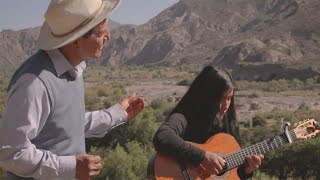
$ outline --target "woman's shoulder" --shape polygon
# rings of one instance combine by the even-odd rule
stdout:
[[[167,117],[167,123],[168,121],[171,122],[169,121],[173,122],[171,121],[177,122],[179,121],[185,124],[187,123],[187,120],[185,116],[181,113],[176,112],[171,114]]]
[[[184,115],[180,113],[176,112],[171,114],[170,114],[168,118],[171,119],[171,118],[176,119],[186,119]]]

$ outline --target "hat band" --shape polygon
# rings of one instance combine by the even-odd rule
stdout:
[[[51,33],[54,37],[61,38],[66,36],[78,30],[87,24],[93,19],[99,15],[103,9],[105,5],[105,3],[103,0],[101,5],[93,14],[80,24],[68,32],[63,34],[55,34],[55,33],[51,31]]]

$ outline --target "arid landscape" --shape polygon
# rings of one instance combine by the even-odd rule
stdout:
[[[260,113],[275,111],[275,110],[282,111],[295,111],[300,109],[311,110],[320,110],[320,89],[316,90],[296,91],[286,91],[274,93],[270,92],[266,93],[261,93],[258,95],[254,95],[250,92],[242,91],[236,92],[236,99],[237,111],[240,121],[247,121],[252,119],[256,115]],[[137,80],[131,85],[125,89],[129,92],[137,92],[139,96],[145,97],[147,103],[149,103],[153,100],[159,98],[165,99],[169,101],[178,101],[188,88],[187,86],[180,86],[174,81],[163,81],[159,80],[147,81],[141,81]],[[312,118],[320,118],[318,117],[309,117]]]
[[[265,1],[255,0],[202,0],[198,2],[190,0],[181,0],[144,24],[138,26],[130,25],[122,25],[115,22],[110,22],[113,37],[104,49],[104,54],[100,62],[94,64],[117,67],[133,65],[143,65],[152,67],[163,66],[180,66],[184,64],[192,64],[199,65],[212,64],[225,67],[233,70],[236,79],[251,80],[268,80],[285,78],[290,79],[297,78],[303,80],[320,74],[319,58],[320,54],[320,27],[319,12],[320,2],[316,0],[269,0]],[[18,31],[4,30],[0,34],[0,67],[14,67],[20,64],[24,59],[37,50],[36,40],[40,29],[38,27]]]
[[[104,48],[101,61],[88,61],[88,66],[84,74],[86,110],[91,111],[108,107],[134,91],[145,99],[146,107],[133,123],[115,130],[100,140],[95,139],[87,143],[87,150],[91,153],[100,153],[106,162],[104,172],[96,179],[146,179],[145,169],[149,158],[154,152],[152,139],[156,130],[187,90],[193,79],[205,65],[219,66],[229,70],[236,81],[235,103],[240,123],[242,146],[251,145],[279,133],[282,119],[293,123],[310,118],[320,121],[320,0],[180,0],[179,2],[166,9],[146,23],[141,25],[120,24],[111,20],[110,25],[112,37]],[[319,151],[320,137],[309,143],[305,143],[289,145],[266,156],[265,164],[252,179],[319,179]],[[16,31],[6,30],[0,31],[0,121],[5,108],[6,88],[14,71],[24,60],[38,49],[37,40],[40,26]]]

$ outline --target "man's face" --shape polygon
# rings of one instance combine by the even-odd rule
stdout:
[[[82,37],[78,40],[79,46],[79,54],[80,52],[82,58],[90,58],[97,59],[101,57],[102,51],[103,48],[105,43],[110,39],[110,33],[108,27],[108,20],[104,20],[92,29],[92,33],[87,37]]]

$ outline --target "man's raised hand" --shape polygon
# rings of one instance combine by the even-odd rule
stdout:
[[[141,98],[134,98],[136,97],[136,93],[133,93],[127,98],[122,101],[121,104],[122,107],[125,111],[127,113],[128,121],[130,121],[135,117],[143,110],[144,106],[144,100]]]

